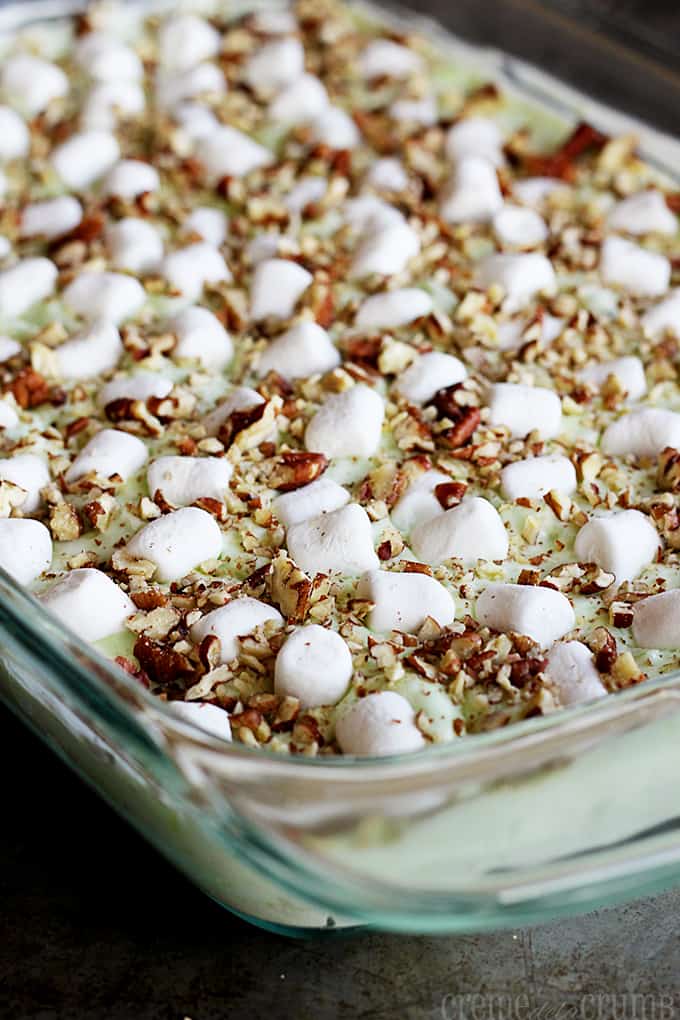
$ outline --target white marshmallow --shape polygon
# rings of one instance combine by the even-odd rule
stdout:
[[[112,81],[121,80],[140,81],[144,75],[142,62],[134,51],[121,43],[119,39],[103,31],[93,31],[78,40],[75,47],[75,58],[80,67],[93,78],[102,81]]]
[[[407,78],[420,69],[422,65],[422,58],[411,49],[387,39],[377,39],[368,44],[359,57],[359,70],[363,77],[370,79],[381,77],[400,79]]]
[[[272,35],[283,35],[295,32],[298,26],[294,15],[288,8],[271,8],[269,9],[255,10],[252,14],[253,28],[262,33]]]
[[[430,401],[438,390],[458,384],[466,378],[467,372],[465,365],[456,357],[439,351],[433,351],[417,357],[394,381],[394,390],[410,403],[421,405]]]
[[[185,71],[218,54],[220,47],[220,35],[208,22],[194,14],[186,13],[168,18],[159,29],[158,36],[159,58],[161,63],[170,70],[180,72]]]
[[[542,206],[547,198],[556,191],[567,188],[566,184],[562,181],[546,177],[531,177],[515,181],[512,186],[515,199],[524,205],[536,208]]]
[[[162,69],[157,75],[155,85],[155,92],[158,105],[163,108],[170,109],[183,101],[197,98],[201,96],[220,96],[226,92],[226,83],[223,72],[215,64],[204,62],[184,71],[178,72],[172,72]]]
[[[228,713],[216,704],[198,702],[172,701],[167,703],[172,712],[188,722],[198,727],[213,736],[228,741],[232,739],[230,722]]]
[[[606,237],[601,249],[600,271],[605,284],[621,288],[634,296],[645,297],[657,297],[665,294],[669,287],[671,275],[671,267],[669,259],[658,253],[650,251],[632,242],[617,236]]]
[[[364,384],[360,383],[340,393],[330,395],[308,423],[305,435],[305,445],[308,450],[323,453],[328,457],[369,457],[379,448],[384,412],[384,402],[380,395]]]
[[[593,662],[593,657],[589,647],[578,641],[569,641],[555,644],[549,653],[546,673],[557,689],[562,705],[567,706],[590,701],[606,696],[607,692],[601,680],[600,675]]]
[[[313,281],[313,275],[292,260],[274,258],[261,261],[257,266],[253,275],[250,296],[250,312],[252,320],[259,321],[271,317],[286,319],[293,315],[297,302]]]
[[[336,738],[344,754],[362,756],[384,756],[418,751],[425,746],[425,739],[415,723],[415,713],[409,702],[402,696],[392,691],[380,691],[368,695],[357,701],[338,721],[336,727]]]
[[[285,206],[291,213],[300,214],[311,204],[319,202],[327,192],[328,182],[324,177],[310,175],[302,178],[288,193],[284,199]]]
[[[125,159],[116,163],[105,177],[102,187],[103,193],[108,196],[113,196],[125,199],[133,199],[143,194],[155,192],[160,187],[160,180],[157,170],[149,164],[139,160]]]
[[[0,336],[0,363],[3,363],[21,352],[22,348],[21,344],[14,340],[8,337]]]
[[[652,306],[646,311],[642,318],[642,324],[645,334],[652,339],[660,339],[668,332],[680,339],[680,288],[672,291],[668,297]]]
[[[270,371],[275,371],[285,378],[293,379],[326,373],[339,365],[341,361],[340,355],[327,332],[314,322],[305,319],[280,336],[272,340],[262,354],[256,368],[258,376],[264,376]]]
[[[290,555],[300,569],[311,575],[335,571],[344,575],[357,575],[379,567],[379,561],[374,549],[371,524],[365,510],[355,502],[337,509],[299,522],[290,526],[287,531],[287,546]]]
[[[392,226],[404,225],[405,221],[403,216],[396,208],[377,196],[368,194],[364,194],[356,198],[348,199],[342,207],[343,219],[345,224],[362,234],[374,234]]]
[[[8,238],[3,235],[0,235],[0,259],[4,259],[10,254],[12,250],[12,246]]]
[[[489,221],[503,208],[503,198],[494,165],[482,156],[466,156],[457,163],[452,176],[444,186],[440,201],[440,214],[445,221],[452,224],[467,223],[481,223]]]
[[[393,523],[403,534],[408,534],[413,527],[442,513],[443,508],[435,494],[435,490],[438,485],[452,482],[451,478],[440,471],[432,470],[426,470],[415,479],[396,503],[389,514]]]
[[[674,649],[680,647],[680,589],[674,589],[641,599],[634,605],[633,632],[635,641],[640,648]]]
[[[662,192],[655,188],[634,193],[616,204],[608,218],[608,224],[611,229],[625,232],[635,235],[645,235],[651,233],[658,233],[672,235],[676,233],[678,228],[678,219],[669,208]]]
[[[142,86],[136,82],[124,80],[100,82],[90,90],[83,106],[81,117],[81,127],[89,131],[115,131],[119,119],[129,119],[141,116],[146,109],[146,98]]]
[[[274,689],[279,696],[297,698],[303,710],[320,706],[336,704],[346,693],[353,671],[352,657],[348,646],[339,634],[316,624],[295,628],[278,653],[275,665]]]
[[[361,135],[353,119],[341,108],[333,106],[328,106],[311,122],[311,133],[313,141],[335,150],[349,150],[354,148],[361,142]]]
[[[10,107],[0,105],[0,162],[7,162],[27,156],[30,150],[30,133],[23,119]]]
[[[524,342],[523,334],[532,320],[519,319],[511,319],[497,324],[498,345],[500,350],[504,351],[517,350]],[[563,331],[565,324],[565,320],[554,316],[544,311],[541,318],[541,344],[546,346],[551,344]]]
[[[476,617],[481,624],[502,632],[512,632],[528,636],[542,648],[548,648],[576,626],[575,614],[570,602],[564,594],[546,587],[499,583],[488,584],[477,600]]]
[[[367,297],[360,306],[354,323],[358,329],[376,330],[397,328],[406,325],[423,316],[430,314],[434,305],[431,296],[422,288],[402,288],[383,292]]]
[[[580,562],[594,563],[609,573],[613,573],[617,584],[634,579],[647,566],[655,560],[660,544],[660,540],[657,530],[646,515],[636,510],[625,510],[593,518],[579,530],[574,543],[575,552]]]
[[[52,560],[52,540],[49,531],[44,524],[30,519],[12,518],[0,519],[0,566],[17,582],[22,585],[27,585],[34,581],[41,573],[49,568]]]
[[[478,286],[486,290],[493,285],[500,285],[505,291],[504,309],[510,312],[518,310],[527,304],[538,294],[544,292],[552,293],[556,287],[556,277],[550,260],[544,255],[537,253],[495,254],[484,257],[477,265],[476,280]]]
[[[19,417],[14,407],[10,404],[8,400],[0,399],[0,428],[13,428],[19,424]]]
[[[426,563],[436,566],[449,559],[459,559],[465,564],[473,564],[480,560],[502,560],[506,558],[509,546],[507,534],[502,519],[492,504],[482,497],[471,496],[463,499],[460,504],[418,524],[411,530],[410,545],[417,557]]]
[[[221,370],[233,357],[233,344],[230,336],[215,315],[207,309],[197,306],[193,306],[182,310],[170,323],[170,329],[178,337],[174,352],[175,358],[196,360],[205,369]]]
[[[580,378],[585,382],[591,384],[598,389],[604,385],[610,376],[615,377],[619,384],[626,392],[627,397],[633,401],[643,397],[647,390],[644,366],[640,358],[633,356],[625,356],[589,366],[580,373]]]
[[[261,262],[279,256],[281,245],[283,239],[281,234],[275,231],[267,231],[256,235],[246,244],[244,253],[247,260],[253,267]]]
[[[233,470],[231,463],[226,458],[206,457],[176,456],[161,456],[150,464],[147,471],[147,481],[149,493],[152,498],[159,489],[164,499],[174,507],[188,506],[203,498],[215,499],[223,503]]]
[[[0,459],[0,479],[7,480],[22,488],[26,492],[26,496],[20,508],[24,514],[33,514],[42,504],[41,491],[50,483],[50,475],[46,461],[43,457],[33,454],[27,453],[15,455],[9,458]]]
[[[496,214],[493,219],[493,229],[499,244],[505,247],[528,249],[533,248],[543,243],[548,238],[548,229],[544,220],[535,210],[506,203]]]
[[[46,592],[39,597],[42,604],[64,624],[86,641],[95,642],[123,631],[127,618],[136,612],[134,604],[115,582],[100,570],[91,568],[83,568],[71,571],[58,581]]]
[[[161,264],[160,272],[182,296],[194,302],[199,298],[206,284],[212,284],[222,281],[230,281],[233,277],[219,249],[205,242],[198,242],[177,250],[166,255]]]
[[[31,118],[44,111],[52,100],[65,96],[69,90],[69,83],[66,74],[54,64],[40,58],[27,54],[20,54],[4,59],[0,76],[0,85],[7,98]]]
[[[280,90],[294,82],[304,71],[304,50],[299,40],[291,37],[271,41],[256,49],[246,62],[244,69],[244,79],[250,87],[261,93],[272,93]]]
[[[226,237],[228,226],[227,216],[222,210],[208,206],[195,208],[183,223],[183,232],[188,233],[194,233],[210,244],[218,248],[222,245]]]
[[[360,278],[373,274],[388,276],[402,272],[410,260],[420,252],[420,239],[416,231],[405,222],[402,217],[402,222],[398,222],[366,235],[360,240],[350,271],[351,278]]]
[[[568,495],[577,489],[577,481],[575,469],[567,457],[555,454],[548,454],[542,456],[532,457],[512,463],[503,468],[500,476],[502,493],[505,498],[512,501],[522,498],[531,499],[539,499],[552,489]]]
[[[151,561],[157,566],[156,577],[161,581],[173,581],[183,577],[202,563],[219,557],[222,549],[222,534],[216,521],[208,512],[196,507],[185,507],[166,514],[144,526],[127,544],[126,550],[131,556]]]
[[[399,159],[392,157],[384,157],[377,160],[371,165],[366,178],[367,184],[379,190],[399,192],[407,188],[409,183],[408,175]]]
[[[506,427],[512,437],[523,438],[535,430],[542,439],[552,439],[559,434],[561,427],[561,402],[559,396],[554,391],[541,387],[510,383],[500,383],[489,386],[488,399],[489,415],[488,422],[493,427]]]
[[[221,427],[234,411],[241,411],[264,403],[264,398],[256,391],[248,387],[235,387],[227,398],[203,419],[203,424],[206,430],[207,435],[212,436],[217,435]]]
[[[106,230],[106,240],[111,256],[111,263],[114,268],[140,274],[151,272],[157,268],[163,256],[163,242],[157,227],[149,221],[134,217],[129,217],[110,224]]]
[[[321,115],[329,103],[328,95],[324,86],[318,78],[312,74],[304,73],[287,86],[274,98],[269,107],[269,116],[274,122],[296,125],[309,123]]]
[[[440,626],[445,627],[455,619],[455,603],[449,591],[436,579],[422,573],[399,572],[376,570],[368,573],[362,577],[357,588],[357,595],[374,603],[367,619],[370,628],[377,631],[397,630],[407,633],[417,633],[428,617],[436,621]]]
[[[495,122],[488,118],[473,116],[459,121],[450,128],[446,138],[445,149],[448,159],[456,162],[466,157],[473,156],[482,157],[496,166],[502,165],[504,161],[502,150],[503,138],[499,129]]]
[[[114,429],[104,429],[97,433],[86,443],[69,468],[65,476],[68,483],[74,483],[86,475],[94,475],[101,479],[108,479],[117,474],[124,482],[138,471],[147,460],[148,452],[146,445],[142,440],[128,433]]]
[[[418,124],[424,126],[431,126],[437,123],[438,115],[437,103],[435,97],[429,95],[419,99],[398,99],[389,107],[389,114],[395,121]]]
[[[23,259],[0,273],[0,317],[13,318],[20,316],[38,302],[50,297],[55,290],[58,274],[57,267],[48,259],[39,257]]]
[[[139,281],[129,276],[117,273],[91,270],[82,272],[69,284],[63,293],[63,299],[75,313],[88,320],[102,319],[116,324],[135,315],[146,301],[146,293]]]
[[[81,190],[88,187],[111,170],[121,156],[118,142],[114,135],[106,131],[91,130],[73,134],[53,151],[51,161],[54,170],[66,185],[74,190]]]
[[[103,407],[116,400],[124,398],[145,401],[152,397],[161,399],[169,395],[173,387],[173,381],[157,372],[140,371],[134,375],[116,378],[105,384],[98,395],[98,403]]]
[[[177,105],[172,112],[173,117],[189,140],[195,142],[205,140],[221,129],[221,124],[211,109],[198,102],[187,101]]]
[[[227,125],[221,125],[218,129],[203,139],[198,155],[199,159],[207,174],[214,179],[226,177],[241,177],[260,167],[266,166],[272,162],[272,154],[268,149],[256,142],[247,135]]]
[[[21,215],[20,228],[20,237],[43,237],[49,239],[60,237],[77,227],[82,218],[82,208],[78,200],[70,196],[62,196],[55,198],[28,204],[24,209]]]
[[[76,380],[92,378],[115,368],[123,354],[123,346],[117,329],[111,322],[101,321],[66,341],[53,350],[58,374],[61,379]]]
[[[302,487],[275,497],[272,503],[272,508],[277,518],[286,529],[301,522],[341,508],[350,501],[350,494],[346,489],[330,478],[324,476]]]
[[[625,414],[607,427],[602,437],[601,446],[604,453],[613,456],[656,457],[666,447],[680,448],[680,414],[669,410],[658,408],[645,408]]]
[[[220,663],[227,663],[238,657],[240,648],[240,638],[249,635],[257,628],[270,621],[283,625],[283,618],[276,609],[256,599],[249,597],[239,597],[207,614],[190,628],[191,639],[199,645],[207,635],[214,635],[220,640]]]

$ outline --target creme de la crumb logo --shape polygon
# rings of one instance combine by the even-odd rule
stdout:
[[[675,994],[622,993],[597,993],[565,996],[564,1000],[541,1001],[539,996],[522,993],[515,995],[470,993],[466,994],[447,994],[442,998],[440,1012],[441,1020],[675,1020],[678,1008]]]

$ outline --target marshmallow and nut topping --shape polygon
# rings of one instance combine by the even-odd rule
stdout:
[[[0,84],[0,564],[50,611],[186,717],[216,736],[284,753],[379,755],[415,750],[604,696],[676,668],[680,643],[680,296],[679,193],[639,158],[634,137],[609,137],[587,124],[569,127],[537,107],[534,113],[415,35],[400,34],[330,0],[301,0],[294,9],[240,15],[154,14],[99,5],[49,31],[3,38]]]

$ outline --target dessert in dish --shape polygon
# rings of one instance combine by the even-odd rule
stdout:
[[[2,38],[1,101],[0,342],[0,564],[59,618],[205,730],[280,753],[378,755],[412,751],[603,697],[675,668],[680,640],[679,575],[680,407],[677,380],[680,322],[678,193],[637,156],[634,137],[608,137],[585,123],[570,129],[540,108],[532,109],[416,35],[400,35],[353,8],[304,2],[293,9],[203,15],[98,6],[49,30]]]

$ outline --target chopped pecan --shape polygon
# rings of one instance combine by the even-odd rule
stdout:
[[[202,640],[198,650],[199,658],[203,666],[208,672],[216,667],[220,664],[221,652],[221,643],[218,637],[213,634],[208,634]]]
[[[272,471],[268,480],[271,487],[284,492],[292,491],[306,485],[320,477],[328,467],[328,459],[324,454],[304,451],[289,451],[281,454]]]
[[[183,654],[150,639],[143,634],[134,645],[134,654],[143,669],[153,683],[165,686],[171,685],[179,681],[187,679],[194,675],[194,669],[188,658]]]
[[[613,635],[604,627],[598,627],[588,636],[587,643],[594,655],[596,668],[601,672],[606,673],[610,673],[615,662],[618,656],[617,644]]]
[[[149,611],[166,605],[168,600],[166,595],[158,589],[150,588],[144,590],[132,593],[130,597],[137,608],[144,611]]]
[[[49,518],[49,527],[53,538],[58,541],[69,541],[77,539],[82,534],[82,527],[76,507],[66,501],[62,501],[51,508]]]
[[[571,134],[556,150],[549,154],[541,154],[527,155],[523,158],[524,168],[529,176],[542,176],[558,178],[569,181],[574,178],[576,170],[576,161],[584,154],[591,151],[600,151],[608,141],[608,137],[586,122],[580,122]]]
[[[450,449],[457,449],[464,446],[470,439],[481,420],[481,412],[477,406],[459,407],[455,416],[448,416],[454,423],[436,435],[437,440]]]
[[[674,492],[680,491],[680,451],[671,447],[667,447],[660,453],[657,472],[657,480],[659,485],[662,490]]]
[[[5,390],[12,393],[18,405],[24,409],[30,409],[50,401],[51,389],[45,377],[31,368],[24,368],[8,385]]]
[[[195,501],[193,505],[208,512],[219,521],[224,522],[227,518],[227,513],[225,504],[219,500],[209,497],[201,497]]]
[[[445,510],[457,505],[463,498],[467,489],[466,483],[460,482],[450,482],[446,483],[441,483],[435,487],[434,492],[436,498],[442,507]]]

